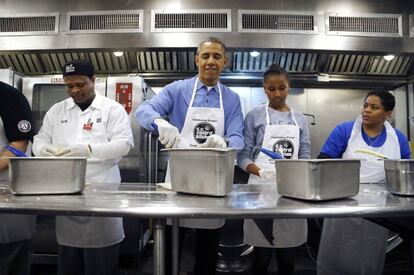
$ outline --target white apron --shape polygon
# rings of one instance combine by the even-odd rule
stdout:
[[[364,274],[369,275],[382,274],[385,258],[388,235],[388,229],[366,220],[362,218],[334,218],[332,219],[325,219],[318,253],[317,274],[339,274]],[[375,156],[354,152],[359,149],[368,149],[383,154],[390,159],[401,159],[399,142],[395,131],[388,122],[383,123],[387,134],[385,143],[380,147],[370,147],[363,139],[361,131],[362,127],[362,120],[360,116],[355,122],[352,131],[346,150],[343,155],[343,159],[357,158],[362,159],[361,163],[360,176],[361,183],[376,183],[385,181],[384,162],[377,160]]]
[[[262,247],[296,247],[306,242],[307,236],[307,219],[244,219],[244,243],[251,245]],[[300,129],[293,115],[293,110],[291,109],[290,114],[295,125],[271,125],[268,108],[266,108],[266,115],[267,121],[262,146],[264,148],[276,152],[283,152],[283,156],[288,159],[297,159],[299,150],[300,140]],[[275,169],[275,162],[263,153],[261,151],[254,163],[264,169]],[[259,177],[250,173],[248,184],[262,184],[265,182]],[[266,183],[272,184],[276,184],[276,175],[272,180]]]
[[[197,85],[199,80],[197,77],[193,90],[192,96],[186,115],[185,121],[181,133],[181,137],[185,140],[186,146],[193,147],[205,142],[207,136],[214,134],[224,137],[224,113],[222,95],[221,83],[218,82],[219,95],[220,101],[220,108],[200,107],[192,107],[196,95]],[[193,228],[216,229],[221,227],[225,224],[223,219],[180,219],[180,226],[184,227]],[[170,181],[169,167],[167,167],[166,182]],[[182,144],[180,148],[184,148]]]
[[[56,232],[57,242],[61,245],[82,248],[97,248],[106,247],[120,242],[124,239],[123,221],[121,217],[99,217],[77,216],[56,216]],[[97,121],[98,117],[102,119],[102,123],[94,124],[94,130],[85,133],[81,126],[69,126],[59,123],[56,127],[55,132],[59,134],[54,134],[53,139],[53,144],[67,144],[77,139],[79,143],[88,144],[103,143],[108,141],[104,123],[106,123],[108,114],[102,110],[90,108],[79,114],[79,121],[83,122],[90,117],[93,121]],[[116,183],[120,183],[121,179],[117,159],[101,160],[94,158],[89,158],[86,171],[86,182],[95,184]],[[72,120],[77,121],[77,114]],[[118,186],[113,185],[114,189]],[[75,131],[73,127],[77,127]],[[75,125],[78,125],[76,121]]]
[[[36,223],[36,215],[8,214],[0,214],[0,243],[9,243],[24,240],[31,239],[35,231]],[[8,143],[4,130],[3,122],[0,117],[0,152],[4,151],[3,146]],[[0,181],[7,182],[9,181],[8,170],[0,172]]]

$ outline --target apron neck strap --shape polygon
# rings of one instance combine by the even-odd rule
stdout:
[[[196,94],[197,89],[199,80],[199,77],[197,77],[194,85],[191,100],[189,106],[189,108],[192,107]],[[220,81],[217,81],[217,85],[219,94],[220,108],[221,109],[223,109],[223,103],[222,94],[221,85]]]
[[[271,124],[270,121],[270,117],[268,109],[269,109],[269,106],[266,106],[265,110],[266,112],[266,125],[270,125]],[[293,108],[290,108],[289,106],[290,111],[289,112],[292,119],[296,127],[298,124],[293,114]]]

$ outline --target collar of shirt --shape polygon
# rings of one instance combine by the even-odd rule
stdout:
[[[94,99],[92,103],[88,108],[98,109],[102,109],[103,99],[102,95],[96,94]],[[67,105],[67,110],[74,108],[76,105],[72,98],[69,98],[69,103]]]
[[[206,89],[204,90],[208,91],[208,87],[199,80],[198,82],[196,91],[199,91],[201,89]],[[218,89],[219,81],[217,81],[217,84],[210,90],[216,91],[214,92],[219,93],[219,87]]]

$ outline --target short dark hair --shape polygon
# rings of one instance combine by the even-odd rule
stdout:
[[[82,75],[87,76],[91,79],[94,75],[94,68],[91,62],[87,60],[82,60],[78,59],[80,60],[73,60],[66,63],[62,68],[63,77],[73,75]]]
[[[264,70],[262,77],[263,77],[263,81],[267,81],[266,80],[269,75],[282,75],[286,76],[288,82],[290,85],[290,80],[288,72],[282,67],[275,63],[268,65]]]
[[[385,111],[393,111],[393,110],[395,106],[395,97],[390,92],[386,91],[371,91],[365,96],[364,103],[368,97],[371,96],[376,96],[380,98],[381,102],[382,105]]]
[[[226,47],[224,43],[219,38],[215,37],[209,37],[201,41],[198,45],[197,51],[196,54],[198,55],[203,44],[208,43],[217,43],[221,45],[225,53],[226,51]]]

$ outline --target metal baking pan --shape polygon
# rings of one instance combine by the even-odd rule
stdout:
[[[232,149],[191,148],[187,149],[165,149],[169,154],[169,159],[172,188],[174,191],[193,194],[215,196],[225,196],[232,191],[234,172],[234,163],[236,155],[236,151]]]
[[[316,201],[336,199],[350,197],[358,194],[359,190],[360,160],[338,159],[301,159],[299,160],[275,160],[277,180],[277,188],[280,195],[293,198]]]
[[[83,191],[85,186],[85,180],[86,166],[87,162],[86,158],[75,158],[33,157],[21,158],[17,157],[9,158],[10,162],[9,169],[10,189],[15,194],[66,194],[79,193]]]
[[[414,160],[409,160],[405,159],[399,160],[389,160],[385,159],[384,162],[384,166],[386,177],[386,182],[387,190],[393,194],[410,196],[414,195]]]

